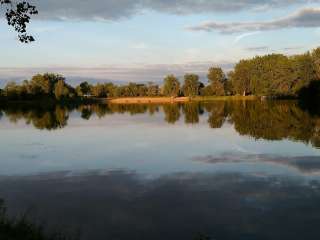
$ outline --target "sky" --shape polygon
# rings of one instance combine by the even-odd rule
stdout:
[[[196,0],[68,0],[62,1],[43,0],[32,2],[38,7],[39,15],[33,18],[28,31],[37,39],[34,43],[26,44],[18,43],[16,33],[6,23],[3,17],[0,22],[1,55],[0,62],[0,82],[25,79],[39,72],[54,72],[63,74],[71,81],[113,81],[124,82],[135,81],[140,82],[161,81],[165,75],[171,73],[181,76],[185,73],[197,73],[203,78],[210,66],[221,66],[226,71],[230,70],[237,61],[257,55],[273,53],[281,53],[291,55],[304,52],[320,46],[320,0]]]

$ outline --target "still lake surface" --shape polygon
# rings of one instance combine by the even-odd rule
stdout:
[[[0,107],[0,198],[4,199],[12,216],[25,212],[35,221],[44,221],[49,228],[78,233],[84,240],[117,239],[195,239],[201,233],[218,240],[237,239],[320,239],[320,115],[316,112],[307,110],[294,101],[247,101],[231,102],[217,101],[197,103],[157,105],[89,105],[73,107],[55,106],[48,108],[15,105]]]

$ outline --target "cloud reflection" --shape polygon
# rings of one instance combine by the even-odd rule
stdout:
[[[130,172],[121,171],[107,172],[92,171],[79,174],[64,172],[54,174],[35,176],[2,178],[0,186],[0,196],[5,199],[13,215],[33,206],[33,214],[43,219],[51,226],[64,226],[69,229],[81,229],[82,239],[102,239],[193,239],[199,232],[211,236],[215,239],[278,239],[279,235],[283,239],[316,239],[320,237],[317,225],[319,218],[320,181],[306,181],[302,179],[285,176],[260,176],[252,174],[232,174],[184,173],[167,175],[152,179]]]
[[[193,161],[196,161],[213,164],[224,163],[230,164],[245,163],[264,163],[280,165],[288,167],[293,168],[298,171],[305,174],[320,174],[320,156],[299,156],[297,157],[281,156],[269,154],[248,154],[240,152],[238,153],[231,152],[229,153],[224,153],[220,155],[216,155],[198,156],[192,158]]]

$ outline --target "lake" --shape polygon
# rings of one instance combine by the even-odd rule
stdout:
[[[218,101],[213,102],[195,102],[183,104],[149,105],[112,105],[51,106],[47,107],[18,104],[0,107],[0,198],[4,200],[12,217],[25,212],[32,221],[44,222],[48,229],[54,229],[79,234],[83,240],[104,239],[198,239],[202,235],[216,240],[243,239],[320,239],[319,225],[320,215],[320,114],[295,101]]]

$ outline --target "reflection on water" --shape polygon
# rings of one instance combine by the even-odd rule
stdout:
[[[211,155],[206,156],[202,156],[194,157],[193,160],[201,162],[214,164],[223,163],[228,163],[232,164],[241,163],[268,163],[280,166],[284,166],[292,168],[303,174],[311,175],[320,173],[320,157],[316,156],[309,156],[289,157],[273,155],[263,154],[250,154],[236,153],[238,154],[230,153],[226,153],[222,155],[210,156]]]
[[[163,176],[155,179],[146,178],[129,172],[118,171],[114,172],[88,172],[77,175],[65,172],[28,177],[5,178],[1,180],[0,189],[1,195],[7,199],[11,214],[15,214],[28,207],[32,206],[32,214],[28,217],[44,218],[49,226],[56,228],[67,226],[68,230],[80,231],[82,239],[156,239],[192,239],[200,233],[206,234],[214,239],[237,239],[241,240],[254,239],[286,239],[290,240],[311,239],[319,239],[318,225],[320,220],[320,182],[316,180],[307,180],[277,176],[249,174],[225,174],[183,173]]]
[[[167,123],[172,124],[178,122],[182,116],[186,124],[195,124],[199,123],[199,116],[207,113],[207,120],[209,128],[221,128],[225,122],[233,124],[237,132],[242,135],[247,135],[259,139],[273,140],[290,139],[312,144],[316,147],[320,147],[320,118],[316,115],[312,115],[300,108],[297,102],[293,101],[239,101],[235,102],[218,101],[214,102],[195,102],[183,104],[147,105],[133,105],[102,104],[71,106],[52,106],[48,108],[20,106],[7,106],[0,108],[0,119],[4,115],[8,118],[10,122],[16,123],[20,120],[24,120],[26,124],[32,124],[35,128],[40,129],[53,130],[66,127],[69,119],[69,113],[75,111],[79,112],[82,119],[89,120],[94,115],[100,118],[108,117],[108,115],[129,113],[130,115],[143,114],[148,114],[152,116],[160,111],[165,115],[164,119]]]
[[[9,121],[13,123],[17,123],[21,119],[25,120],[25,124],[32,124],[35,128],[39,129],[43,129],[52,130],[65,127],[67,125],[68,117],[68,109],[64,107],[59,106],[55,106],[51,108],[47,109],[39,108],[34,108],[22,107],[16,106],[18,107],[11,107],[3,109],[4,114],[8,117]]]
[[[320,220],[320,118],[314,110],[310,113],[294,101],[265,101],[217,102],[194,102],[186,104],[148,105],[121,105],[39,106],[17,105],[0,107],[0,198],[5,200],[11,217],[27,211],[30,221],[44,221],[49,229],[80,233],[82,240],[127,239],[187,239],[194,240],[196,236],[203,234],[217,240],[320,239],[320,234],[317,227]]]

